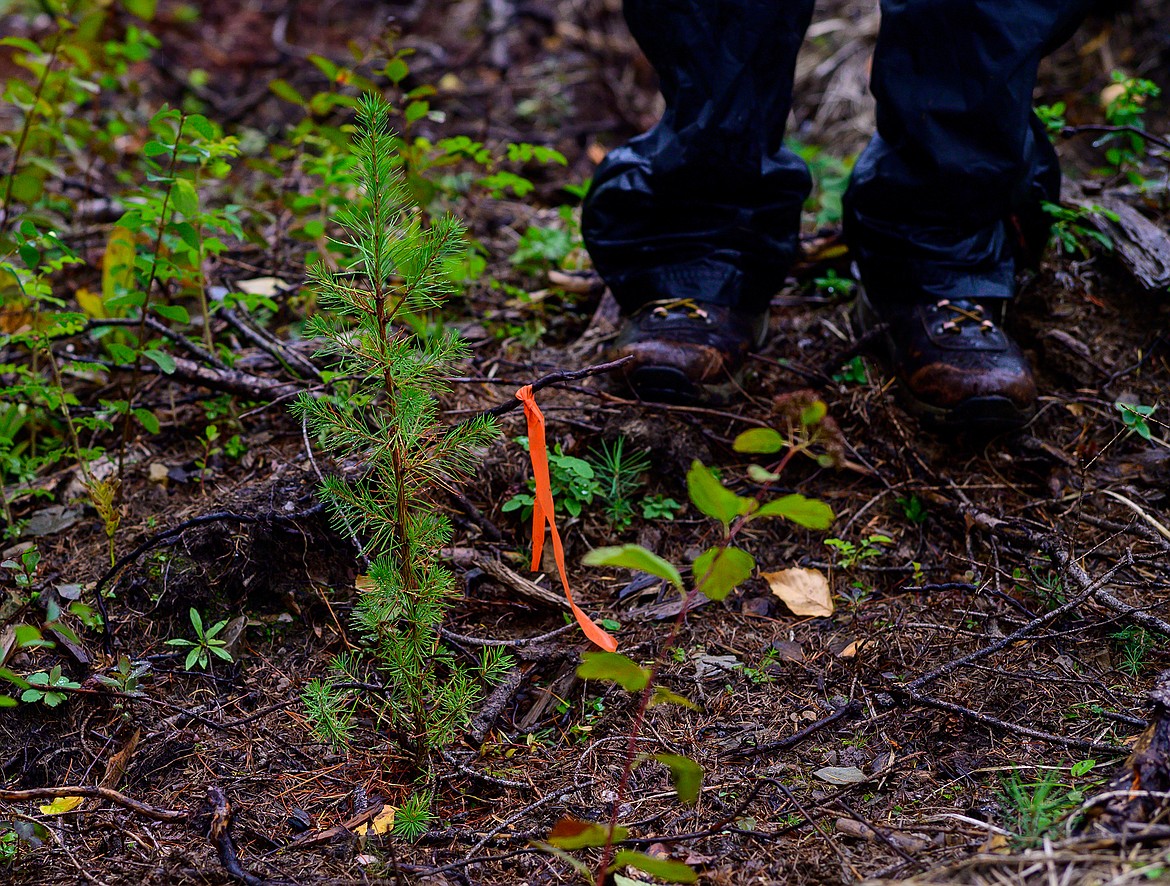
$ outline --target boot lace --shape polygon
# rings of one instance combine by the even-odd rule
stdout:
[[[941,325],[941,330],[946,333],[958,335],[962,333],[965,325],[975,325],[981,334],[987,335],[995,331],[996,325],[982,305],[964,300],[941,299],[935,305],[946,318]]]

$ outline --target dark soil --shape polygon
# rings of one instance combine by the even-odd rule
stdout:
[[[1152,714],[1146,695],[1170,661],[1164,627],[1170,618],[1170,436],[1163,421],[1170,370],[1170,298],[1141,288],[1116,258],[1051,254],[1026,282],[1010,323],[1039,371],[1041,412],[1022,433],[985,441],[936,437],[907,414],[877,364],[864,363],[864,379],[839,376],[855,352],[847,301],[817,291],[811,280],[848,260],[825,260],[809,227],[810,261],[776,298],[770,343],[752,364],[740,400],[717,410],[641,405],[601,378],[542,392],[551,439],[578,456],[619,435],[655,456],[646,491],[686,500],[685,470],[696,457],[738,483],[748,462],[729,443],[749,426],[782,426],[797,390],[824,400],[845,441],[840,468],[793,460],[781,484],[830,503],[838,518],[829,535],[858,545],[878,534],[873,556],[847,564],[821,534],[774,523],[739,537],[765,573],[798,565],[826,572],[838,606],[832,618],[793,617],[761,578],[688,615],[658,677],[702,709],[652,708],[635,747],[692,756],[705,770],[700,801],[690,808],[675,801],[664,767],[641,766],[618,797],[637,699],[574,676],[584,642],[573,632],[516,652],[519,686],[479,745],[457,744],[434,767],[435,825],[415,843],[340,828],[380,802],[396,805],[415,789],[411,765],[381,723],[362,722],[350,749],[336,750],[313,737],[300,691],[354,641],[346,627],[360,570],[351,540],[335,531],[315,497],[317,479],[300,426],[281,403],[237,408],[248,452],[200,474],[202,412],[180,385],[158,385],[164,433],[135,444],[117,555],[148,547],[106,583],[111,646],[91,632],[80,649],[15,655],[6,665],[19,673],[59,663],[84,689],[55,710],[26,703],[0,715],[0,769],[5,789],[106,784],[158,810],[195,809],[214,785],[233,803],[232,840],[243,870],[267,882],[555,883],[574,878],[566,862],[530,846],[564,816],[605,821],[616,798],[634,848],[688,862],[711,884],[830,883],[920,875],[918,882],[1024,882],[1036,872],[1016,863],[1030,833],[1007,784],[1033,785],[1053,773],[1060,793],[1103,791]],[[265,88],[277,76],[308,92],[323,87],[307,51],[346,58],[345,42],[375,40],[389,16],[398,22],[417,83],[445,83],[433,104],[447,114],[431,133],[547,143],[566,154],[568,167],[531,169],[537,189],[523,200],[478,198],[456,207],[490,258],[486,275],[518,289],[472,285],[461,308],[475,363],[445,404],[452,421],[509,399],[514,388],[550,372],[602,361],[609,314],[599,291],[574,296],[507,262],[526,226],[549,221],[608,148],[652,124],[659,104],[651,72],[623,28],[618,0],[565,0],[555,3],[333,3],[321,7],[252,0],[202,4],[199,24],[162,27],[164,62],[143,67],[143,93],[158,101],[181,99],[184,69],[208,69],[208,115],[274,132],[290,114]],[[237,882],[199,823],[165,824],[107,802],[88,800],[75,811],[46,820],[52,839],[20,853],[4,875],[13,883],[203,884]],[[562,522],[574,588],[588,610],[618,622],[622,653],[654,661],[672,629],[658,587],[629,594],[630,573],[579,566],[589,547],[635,540],[676,563],[689,562],[716,531],[692,506],[670,521],[641,519],[615,533],[596,509]],[[1108,19],[1095,19],[1045,67],[1040,99],[1068,101],[1070,123],[1100,119],[1094,100],[1117,65],[1169,85],[1165,20],[1155,4],[1139,4]],[[822,65],[801,93],[794,131],[836,155],[857,150],[867,102],[847,64],[865,66],[876,22],[867,4],[828,3],[807,55]],[[482,472],[449,505],[460,546],[526,571],[529,527],[501,508],[529,477],[523,449],[507,441],[486,455]],[[450,630],[465,636],[514,640],[563,626],[562,613],[473,568]],[[99,581],[109,565],[104,532],[89,510],[69,529],[39,537],[43,587]],[[235,662],[190,672],[167,639],[190,636],[188,609],[228,620]],[[229,253],[217,276],[303,278],[303,245]],[[122,655],[151,664],[141,698],[117,698],[93,681]],[[1116,401],[1156,405],[1150,441],[1126,431]],[[1074,177],[1101,164],[1086,136],[1062,144]],[[1164,227],[1168,202],[1163,176],[1139,206]],[[69,470],[45,481],[59,503],[75,507]],[[1095,848],[1114,876],[1129,872],[1114,844]],[[38,816],[38,803],[0,804],[0,816]],[[1166,836],[1129,860],[1167,859]],[[501,421],[505,439],[525,433],[518,411]],[[490,20],[497,5],[512,12],[499,29]],[[21,517],[46,506],[43,500],[19,503]],[[1068,771],[1082,760],[1097,761],[1086,776]],[[1043,614],[1080,599],[1051,621]],[[552,569],[539,583],[558,590]]]

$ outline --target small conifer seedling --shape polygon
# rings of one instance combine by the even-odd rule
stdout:
[[[454,740],[482,696],[482,684],[500,676],[509,663],[493,648],[475,665],[461,663],[440,643],[440,625],[456,593],[454,575],[439,563],[439,549],[450,541],[450,525],[435,503],[435,491],[475,467],[477,452],[497,435],[488,417],[450,426],[440,423],[436,397],[446,390],[443,379],[467,353],[458,335],[435,321],[435,311],[452,289],[444,270],[464,246],[462,226],[450,216],[428,221],[408,200],[388,125],[388,104],[372,94],[360,101],[353,149],[362,195],[335,218],[348,233],[343,243],[355,257],[350,267],[334,271],[319,263],[309,274],[325,312],[310,318],[307,331],[323,339],[339,376],[356,380],[344,398],[302,396],[294,406],[330,452],[363,465],[360,479],[326,478],[321,491],[341,530],[361,535],[371,562],[353,618],[369,652],[337,662],[348,682],[367,683],[376,678],[386,689],[358,701],[376,708],[422,768],[430,751]],[[304,700],[324,737],[345,741],[353,709],[318,683]]]

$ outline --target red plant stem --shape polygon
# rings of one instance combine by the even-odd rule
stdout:
[[[614,835],[620,810],[636,760],[638,738],[652,694],[657,674],[664,662],[666,652],[672,648],[687,614],[693,603],[701,593],[700,589],[706,581],[718,558],[716,556],[705,575],[695,582],[695,586],[686,596],[665,643],[652,664],[648,681],[640,695],[639,704],[631,729],[625,763],[611,810],[606,844],[595,877],[595,886],[603,886],[607,871],[614,854]],[[723,550],[731,543],[751,516],[745,515],[736,519],[729,529],[727,537],[719,547]],[[777,464],[773,473],[780,474],[797,452],[802,450],[805,446],[791,446]],[[767,492],[775,481],[770,481],[763,486],[763,492]]]

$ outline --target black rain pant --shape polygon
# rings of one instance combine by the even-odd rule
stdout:
[[[658,74],[667,109],[654,129],[610,153],[597,171],[584,206],[583,233],[594,263],[626,312],[658,298],[688,298],[760,311],[782,284],[797,254],[800,211],[812,185],[806,165],[782,143],[790,107],[796,56],[813,11],[813,0],[624,0],[628,27]],[[1089,6],[1088,0],[882,0],[880,28],[870,86],[876,98],[877,133],[856,163],[845,201],[845,231],[871,299],[879,301],[967,297],[1009,298],[1013,293],[1019,222],[1046,232],[1038,202],[1058,199],[1060,179],[1055,152],[1030,106],[1040,58],[1071,36]]]

